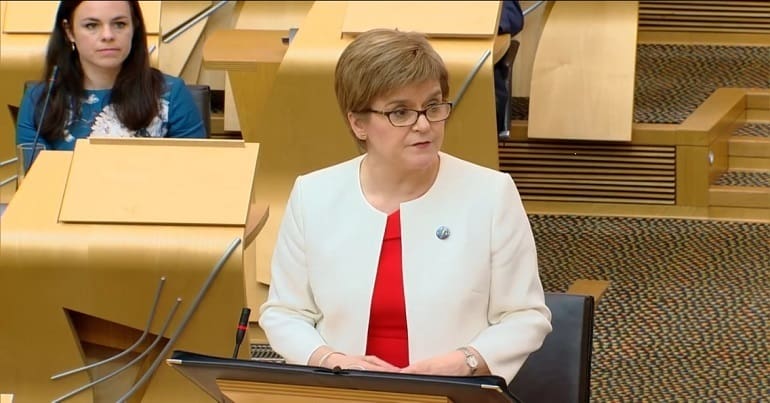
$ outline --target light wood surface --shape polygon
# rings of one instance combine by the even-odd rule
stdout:
[[[91,381],[84,372],[54,381],[49,379],[50,375],[85,365],[94,342],[99,348],[118,349],[125,346],[127,331],[139,332],[145,327],[154,295],[161,277],[167,278],[150,332],[157,335],[176,298],[183,301],[165,334],[167,338],[176,330],[214,266],[233,239],[245,237],[245,225],[97,224],[75,224],[61,222],[58,217],[74,153],[65,151],[44,151],[38,158],[3,216],[0,244],[0,282],[7,288],[0,296],[0,306],[15,307],[3,315],[4,330],[0,334],[0,354],[7,365],[0,366],[0,383],[5,391],[14,393],[19,402],[49,401]],[[263,297],[256,288],[253,243],[237,247],[214,280],[174,347],[216,356],[231,356],[235,328],[242,306],[251,305],[247,293]],[[144,402],[166,402],[170,401],[209,402],[210,398],[169,367],[161,365],[139,397]],[[219,215],[211,210],[216,204],[201,212],[183,204],[177,208],[191,215]],[[89,390],[71,400],[77,402],[93,401],[96,391]],[[251,183],[246,183],[241,195],[249,205]],[[95,200],[104,196],[102,189],[92,189],[90,193]],[[202,192],[211,187],[202,181],[198,184]],[[258,218],[253,221],[255,231],[263,219]],[[149,368],[149,361],[145,360],[138,368]],[[242,358],[248,357],[248,349],[241,349]],[[255,203],[254,212],[266,212]],[[253,279],[251,285],[244,285],[247,278]],[[115,389],[121,389],[113,383],[105,383]],[[93,177],[108,168],[102,167]],[[206,158],[195,162],[206,164]],[[144,179],[152,183],[153,176]]]
[[[188,30],[168,43],[158,40],[158,68],[166,74],[183,78],[187,84],[194,84],[199,83],[200,69],[200,53],[196,51],[204,32],[208,27],[211,16],[188,28]],[[210,6],[213,2],[204,0],[196,1],[158,1],[161,10],[159,24],[163,33],[167,34]],[[220,9],[216,13],[216,15],[227,11]],[[222,76],[221,81],[225,80]]]
[[[56,12],[60,2],[47,0],[45,1],[7,1],[5,7],[6,7],[7,19],[3,27],[3,31],[7,33],[24,34],[46,34],[50,33],[55,23]],[[160,10],[160,1],[139,1],[148,34],[152,34],[157,35],[159,30]]]
[[[254,402],[267,403],[333,403],[337,402],[354,403],[452,403],[447,397],[440,396],[369,391],[363,390],[315,387],[254,382],[222,379],[216,381],[224,395],[236,403]]]
[[[226,130],[240,131],[243,138],[252,141],[242,133],[253,133],[253,115],[261,113],[268,98],[275,80],[278,68],[289,45],[283,43],[283,37],[288,37],[288,30],[248,30],[235,29],[214,31],[203,46],[203,66],[210,70],[219,70],[227,72],[227,84],[225,88],[225,105],[224,126]],[[235,98],[243,99],[244,97],[253,100],[247,105],[236,105]],[[245,131],[239,117],[241,112],[244,116]],[[232,86],[233,79],[239,85]],[[239,108],[246,109],[239,113]]]
[[[341,30],[343,34],[349,34],[354,35],[375,28],[390,28],[402,31],[418,31],[433,37],[472,37],[485,38],[497,31],[500,9],[500,1],[456,1],[442,2],[439,7],[434,1],[412,1],[408,2],[398,1],[351,1],[348,5]]]
[[[510,46],[511,36],[510,34],[501,34],[496,36],[494,41],[492,54],[493,56],[493,62],[496,63],[501,60],[504,55]]]
[[[222,225],[245,226],[256,168],[259,144],[234,140],[172,139],[141,139],[137,138],[111,139],[90,138],[78,140],[70,169],[67,187],[64,194],[59,220],[68,223],[118,223],[184,225]],[[100,197],[94,197],[93,190],[100,189]]]
[[[289,46],[281,40],[289,35],[288,30],[252,30],[232,29],[213,32],[204,45],[203,52],[204,58],[203,63],[206,68],[211,69],[241,71],[252,71],[264,64],[280,65]]]
[[[711,186],[709,190],[709,205],[713,207],[719,206],[724,207],[759,208],[763,208],[767,209],[770,204],[770,187],[751,187],[727,186]]]
[[[514,37],[520,44],[514,63],[512,78],[512,93],[514,97],[530,97],[530,92],[533,66],[535,57],[544,26],[554,2],[547,1],[526,16],[524,26],[521,32]],[[526,9],[537,2],[533,0],[528,1],[524,0],[519,2],[523,9]]]
[[[570,1],[554,3],[541,37],[533,69],[529,109],[529,137],[543,139],[561,139],[626,141],[631,140],[636,52],[637,1]]]

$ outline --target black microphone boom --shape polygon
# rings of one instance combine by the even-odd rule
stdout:
[[[45,115],[46,114],[50,97],[53,87],[55,81],[58,74],[58,66],[54,65],[50,76],[47,84],[47,88],[45,97],[39,121],[37,127],[33,143],[32,144],[32,154],[30,158],[29,163],[27,167],[22,167],[25,172],[30,168],[35,159],[37,155],[36,151],[39,140],[40,133]]]
[[[236,359],[242,342],[246,332],[248,328],[250,312],[251,312],[250,308],[244,307],[241,312],[240,318],[238,324],[236,333],[235,346],[232,359]]]

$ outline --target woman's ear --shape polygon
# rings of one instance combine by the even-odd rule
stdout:
[[[366,135],[365,120],[360,117],[360,116],[353,112],[348,112],[347,117],[349,124],[355,136],[360,140],[366,140]]]
[[[64,19],[61,24],[64,32],[70,42],[75,42],[75,40],[70,22],[68,20]]]

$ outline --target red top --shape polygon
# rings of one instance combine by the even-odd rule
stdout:
[[[409,365],[408,338],[402,268],[402,258],[400,216],[400,210],[388,215],[373,293],[368,332],[366,354],[376,356],[398,367],[405,367]]]

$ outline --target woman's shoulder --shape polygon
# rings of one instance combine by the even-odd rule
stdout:
[[[161,73],[165,84],[166,92],[173,92],[173,91],[183,87],[186,85],[183,79],[163,73]]]
[[[302,182],[304,186],[314,187],[315,186],[324,187],[349,184],[345,179],[350,178],[356,178],[358,167],[363,156],[359,156],[324,168],[322,168],[299,176],[298,181]]]
[[[46,81],[31,81],[25,84],[23,97],[26,99],[31,99],[36,100],[42,96],[46,89]]]
[[[328,166],[308,173],[301,176],[304,178],[312,180],[324,180],[346,175],[352,172],[355,172],[363,156],[357,156],[357,157]]]
[[[449,177],[457,179],[463,178],[469,181],[510,181],[510,175],[457,157],[447,153],[442,152],[440,155],[441,161],[441,169],[445,171]]]

